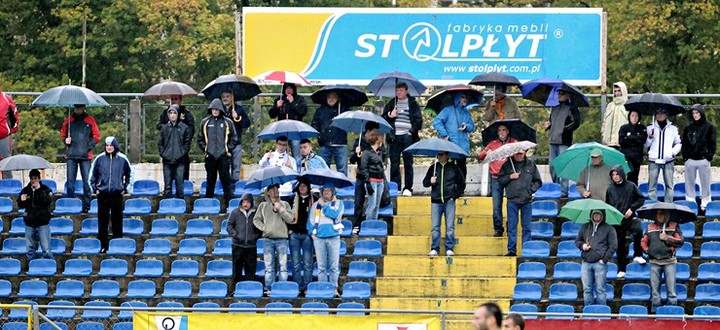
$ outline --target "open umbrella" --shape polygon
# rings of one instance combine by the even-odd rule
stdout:
[[[328,169],[312,169],[302,173],[297,179],[306,178],[312,184],[321,186],[325,184],[330,183],[337,188],[341,188],[348,187],[353,185],[352,181],[345,175],[342,173]]]
[[[357,87],[345,84],[340,84],[336,85],[328,85],[317,91],[312,94],[311,98],[314,103],[323,105],[327,103],[326,97],[328,93],[334,92],[338,94],[339,98],[339,106],[353,107],[362,105],[368,101],[367,95]]]
[[[312,84],[302,76],[294,72],[288,71],[268,71],[257,76],[253,79],[260,84],[267,85],[282,85],[285,83],[290,83],[294,84],[298,86],[311,86]]]
[[[505,120],[500,120],[496,121],[482,131],[482,142],[484,146],[487,146],[490,142],[499,138],[497,131],[499,126],[502,125],[507,126],[510,132],[509,137],[513,138],[518,141],[528,141],[536,143],[537,142],[535,129],[518,119],[509,119]]]
[[[691,209],[686,206],[663,202],[658,202],[656,203],[644,205],[637,210],[638,217],[646,219],[656,219],[656,210],[665,210],[669,212],[669,219],[670,219],[679,224],[697,221],[697,216]]]
[[[71,85],[65,85],[51,88],[44,92],[33,101],[31,106],[50,107],[72,107],[76,104],[83,104],[87,107],[104,107],[109,105],[102,97],[95,92],[87,88]]]
[[[484,159],[483,163],[489,163],[498,160],[502,160],[511,156],[519,152],[526,151],[535,147],[536,145],[535,143],[528,141],[520,141],[518,142],[508,143],[494,150],[489,152]]]
[[[415,155],[420,155],[432,157],[436,156],[438,152],[449,152],[452,158],[465,158],[469,156],[464,150],[452,142],[437,138],[432,138],[419,141],[411,145],[403,151]]]
[[[22,154],[18,154],[3,159],[0,163],[0,171],[28,170],[37,169],[52,169],[55,167],[46,160],[41,157],[33,155]]]
[[[278,184],[280,185],[295,180],[298,176],[297,172],[285,166],[278,166],[274,167],[267,167],[254,172],[247,181],[245,188],[256,189],[262,189],[272,184]]]
[[[641,114],[653,116],[656,112],[656,110],[662,108],[668,110],[668,115],[672,116],[680,114],[685,111],[685,107],[674,97],[658,93],[643,93],[645,94],[633,96],[625,102],[625,109],[628,111],[632,110],[637,111]]]
[[[403,82],[408,85],[408,94],[412,96],[418,96],[426,89],[425,85],[408,73],[397,71],[388,72],[382,73],[375,77],[367,86],[368,89],[378,96],[389,97],[394,97],[397,83]]]
[[[173,81],[168,80],[154,85],[149,88],[143,95],[143,97],[153,99],[166,99],[172,96],[196,96],[199,94],[193,88],[188,85],[181,82]]]
[[[620,225],[624,216],[612,206],[602,201],[594,199],[580,199],[569,202],[562,207],[558,216],[561,217],[566,218],[576,223],[582,224],[590,221],[591,210],[602,210],[605,214],[605,222],[611,225]]]
[[[363,133],[367,122],[374,122],[379,124],[379,133],[384,134],[390,133],[392,130],[392,126],[382,117],[370,111],[365,111],[357,110],[355,111],[347,111],[333,118],[331,126],[345,130],[347,132],[356,132]]]
[[[449,86],[437,91],[427,100],[425,108],[430,110],[436,115],[446,107],[450,105],[454,105],[454,94],[457,92],[461,92],[465,94],[467,98],[467,107],[470,107],[470,104],[475,104],[480,102],[483,96],[483,93],[467,85],[458,84]]]
[[[210,82],[203,88],[202,92],[206,99],[210,100],[221,97],[222,92],[232,90],[234,96],[234,100],[237,101],[248,100],[261,93],[261,91],[257,83],[248,77],[234,74],[230,74],[217,77],[217,78]]]
[[[320,133],[311,126],[301,121],[287,119],[289,120],[282,120],[274,122],[268,125],[258,134],[258,138],[266,140],[273,140],[281,136],[285,136],[290,140],[301,140],[307,138],[317,137]]]
[[[469,83],[471,85],[480,85],[484,86],[493,85],[498,85],[517,86],[521,85],[520,81],[516,77],[496,72],[487,73],[475,76]]]
[[[624,154],[614,149],[595,142],[589,142],[587,143],[578,143],[573,145],[550,162],[557,176],[566,179],[577,181],[582,171],[591,161],[590,154],[593,149],[598,149],[602,150],[603,163],[611,167],[622,164],[624,171],[629,172],[629,167],[625,158]]]
[[[557,92],[562,90],[570,94],[570,102],[577,107],[586,107],[590,105],[587,98],[577,87],[558,79],[541,78],[536,80],[528,81],[520,86],[521,91],[524,98],[530,100],[537,102],[549,107],[556,106],[559,104]]]

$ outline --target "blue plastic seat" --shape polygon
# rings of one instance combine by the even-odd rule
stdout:
[[[656,314],[659,315],[676,315],[681,316],[685,315],[685,310],[683,307],[674,305],[667,305],[665,306],[661,306],[656,309]]]
[[[336,192],[336,195],[338,199],[344,199],[353,198],[354,196],[355,186],[354,181],[351,186],[344,187],[342,188],[338,188]]]
[[[704,240],[715,239],[720,239],[720,222],[705,222],[703,225],[702,233],[702,237]]]
[[[125,296],[126,299],[151,299],[155,297],[157,289],[154,281],[146,280],[132,280],[127,285],[127,292]]]
[[[558,213],[558,205],[556,201],[550,200],[542,200],[538,201],[532,201],[532,219],[548,218],[552,219],[557,217]]]
[[[637,281],[650,280],[650,266],[648,263],[644,264],[634,263],[629,263],[627,267],[625,279],[631,281]]]
[[[195,200],[193,207],[192,214],[199,215],[215,215],[220,214],[220,209],[221,205],[219,200],[215,198],[200,198]]]
[[[534,196],[534,200],[549,200],[547,199],[557,200],[561,198],[561,188],[560,184],[551,182],[543,182],[541,187],[535,192]]]
[[[11,213],[13,210],[13,202],[10,198],[6,197],[0,197],[0,214],[4,214]]]
[[[51,189],[52,193],[55,194],[57,193],[57,183],[55,180],[51,179],[41,179],[41,183],[47,186]]]
[[[546,241],[528,241],[523,243],[522,248],[522,258],[548,258],[550,253],[550,244]]]
[[[95,215],[97,215],[98,209],[98,203],[97,199],[92,199],[90,205],[90,207],[88,211],[88,214]]]
[[[25,280],[20,283],[18,292],[16,297],[27,298],[43,298],[47,297],[48,293],[48,283],[43,280]]]
[[[98,235],[98,226],[99,228],[98,219],[96,218],[87,218],[82,220],[80,232],[79,233],[80,235],[89,236],[94,236]]]
[[[160,193],[160,185],[157,181],[153,180],[136,180],[133,184],[131,196],[135,197],[140,196],[158,196]]]
[[[695,291],[695,296],[694,298],[696,302],[710,302],[715,303],[720,302],[720,284],[704,283],[705,284],[700,284],[696,286]]]
[[[242,196],[242,193],[243,195],[245,189],[246,181],[240,180],[238,180],[235,184],[233,188],[233,196],[238,197]]]
[[[204,256],[207,250],[207,244],[205,240],[197,238],[190,238],[181,240],[179,244],[179,248],[177,254],[179,256]]]
[[[213,233],[213,225],[212,220],[195,218],[187,221],[185,230],[184,235],[187,236],[211,236]]]
[[[674,192],[673,197],[674,201],[683,200],[685,200],[686,196],[686,191],[685,182],[679,182],[674,185]],[[695,192],[695,196],[700,196],[700,186],[696,183],[694,187]]]
[[[84,309],[81,315],[81,319],[109,319],[112,315],[111,310]],[[102,301],[89,301],[83,306],[90,307],[109,307],[112,305],[108,302]],[[76,330],[80,330],[82,328],[81,325],[85,323],[92,324],[92,327],[87,327],[96,330],[103,330],[106,328],[101,323],[95,322],[85,322],[78,324]],[[95,325],[96,323],[99,327]]]
[[[236,302],[232,303],[227,307],[231,309],[228,313],[236,313],[234,314],[241,313],[256,314],[255,308],[256,309],[257,308],[255,304],[250,302]]]
[[[29,262],[28,272],[27,270],[26,275],[28,276],[54,276],[57,272],[57,262],[53,259],[34,259]]]
[[[84,285],[82,281],[76,280],[63,280],[56,283],[56,290],[54,294],[54,298],[67,298],[78,299],[83,297],[84,293]]]
[[[397,198],[399,194],[399,188],[397,182],[391,181],[386,181],[386,182],[388,185],[389,193],[391,198]]]
[[[213,280],[205,281],[200,283],[198,295],[198,299],[222,299],[226,298],[228,291],[227,284],[223,281]]]
[[[206,278],[228,278],[232,277],[232,262],[229,260],[212,260],[207,263],[205,275]]]
[[[335,290],[336,290],[334,285],[328,282],[316,281],[318,282],[312,282],[308,283],[307,288],[306,295],[305,299],[333,299]]]
[[[292,304],[285,302],[272,302],[265,305],[265,314],[292,314],[291,307],[292,309]]]
[[[173,280],[171,281],[167,281],[164,286],[164,290],[161,296],[163,298],[180,298],[185,299],[190,297],[192,293],[192,285],[189,281],[179,280]]]
[[[73,234],[73,222],[71,219],[62,217],[55,217],[51,218],[49,224],[52,235],[69,235]]]
[[[621,314],[621,318],[640,318],[639,316],[648,316],[648,311],[647,307],[640,305],[629,304],[627,305],[622,305],[619,310],[619,314]]]
[[[702,242],[700,249],[700,259],[720,259],[720,242]],[[685,244],[689,244],[687,241]]]
[[[681,229],[684,240],[691,240],[695,238],[696,232],[695,226],[694,222],[689,222],[681,224],[680,225],[680,229]]]
[[[102,280],[98,281],[95,281],[92,283],[91,290],[89,297],[94,299],[103,298],[118,298],[120,293],[120,287],[118,282],[114,280]]]
[[[181,277],[197,277],[199,274],[199,263],[194,260],[176,260],[171,263],[171,269],[168,277],[174,278]]]
[[[26,240],[23,238],[7,238],[3,240],[2,249],[0,253],[4,255],[11,255],[20,254],[24,255],[26,252]]]
[[[231,256],[231,239],[227,238],[225,239],[219,239],[215,241],[214,250],[213,248],[212,256],[216,257],[219,256]]]
[[[606,280],[610,281],[615,280],[617,279],[617,275],[618,269],[617,264],[616,264],[612,262],[607,262]]]
[[[170,254],[171,248],[171,243],[168,239],[162,238],[153,238],[145,241],[144,246],[142,253],[144,255],[157,255],[166,256]]]
[[[139,219],[129,218],[123,218],[123,236],[141,236],[144,232],[144,224],[143,220]]]
[[[550,286],[549,293],[549,301],[577,301],[578,297],[578,288],[575,284],[567,283],[554,283]]]
[[[240,206],[241,200],[240,198],[233,198],[228,202],[228,206],[227,213],[229,214],[231,211]]]
[[[217,180],[215,186],[214,194],[217,195],[221,196],[224,194],[222,186],[220,180]],[[206,196],[207,185],[207,181],[202,181],[204,182],[201,182],[200,190],[199,192],[200,196]]]
[[[186,197],[192,196],[194,193],[194,184],[192,181],[188,180],[184,180],[183,185],[183,195]],[[176,193],[176,189],[174,183],[171,188],[171,191],[173,195]]]
[[[558,243],[558,249],[556,257],[560,258],[581,258],[581,252],[579,248],[575,244],[574,240],[565,240],[567,241],[562,241]]]
[[[531,222],[531,237],[533,240],[538,239],[551,239],[554,235],[554,227],[553,223],[549,222],[539,221]]]
[[[352,236],[352,232],[353,226],[351,221],[343,219],[341,222],[343,225],[343,230],[341,234],[339,235],[342,237],[350,237]]]
[[[344,300],[348,300],[369,299],[371,292],[371,288],[369,283],[365,282],[347,282],[343,285],[341,299]]]
[[[28,310],[21,308],[12,308],[14,309],[10,309],[10,311],[7,317],[10,320],[27,320],[28,316]],[[14,305],[29,305],[34,306],[38,304],[34,301],[16,301],[11,304]],[[25,328],[23,330],[27,330],[27,324],[25,324]]]
[[[54,255],[61,255],[65,253],[66,249],[66,243],[64,239],[60,238],[56,238],[52,237],[50,241],[50,247],[53,254]],[[41,251],[41,247],[38,247],[38,251]]]
[[[29,325],[25,322],[7,322],[3,324],[2,325],[2,330],[27,330]]]
[[[0,196],[18,196],[22,189],[23,185],[21,181],[17,179],[0,179]]]
[[[553,280],[580,280],[581,276],[581,267],[580,263],[576,262],[559,262],[554,265],[553,276]]]
[[[55,203],[55,208],[53,212],[54,214],[61,215],[80,214],[82,211],[82,201],[77,198],[59,198]]]
[[[145,198],[132,198],[125,201],[123,213],[126,216],[135,216],[150,215],[152,208],[152,204],[150,200]]]
[[[348,272],[346,276],[349,279],[375,279],[377,275],[377,268],[375,263],[371,261],[353,261],[349,263]]]
[[[325,309],[329,308],[328,304],[323,302],[307,302],[302,304],[300,308],[302,309],[300,313],[303,314],[312,314],[323,315],[327,315],[330,313],[327,311],[318,311],[315,309]]]
[[[135,277],[148,277],[157,278],[162,277],[164,273],[163,264],[162,260],[152,259],[142,259],[136,261],[135,271],[133,275]]]
[[[344,207],[342,216],[345,217],[353,217],[354,215],[354,201],[352,200],[342,200],[343,204]]]
[[[688,292],[687,288],[684,284],[676,283],[676,297],[679,302],[683,302],[687,300]],[[660,288],[660,290],[661,300],[666,301],[667,301],[667,288],[666,284],[662,284]]]
[[[258,299],[262,297],[263,293],[263,284],[259,282],[255,281],[240,281],[235,286],[235,290],[233,296],[236,299]]]
[[[650,198],[648,193],[649,187],[649,183],[645,182],[638,184],[638,187],[640,191],[643,195],[646,200]],[[662,201],[664,199],[665,193],[665,189],[664,185],[659,182],[658,182],[656,190],[657,199]]]
[[[47,313],[45,315],[48,319],[52,320],[65,319],[74,319],[76,310],[71,308],[69,309],[52,309],[47,309]],[[75,307],[75,304],[72,302],[64,300],[55,300],[48,303],[49,306],[62,306]]]
[[[706,219],[715,219],[720,218],[720,201],[714,200],[707,204],[705,215]],[[712,185],[716,185],[718,184],[714,184]]]
[[[177,220],[173,219],[167,219],[161,218],[163,219],[156,219],[152,221],[151,230],[149,234],[151,236],[176,236],[179,232],[179,225]]]
[[[95,238],[79,238],[74,241],[73,245],[73,249],[71,253],[74,255],[97,255],[100,251],[101,246],[99,240]]]
[[[131,256],[135,254],[137,249],[135,240],[130,238],[115,238],[110,240],[108,246],[107,255],[122,255]]]
[[[698,206],[696,202],[694,201],[680,200],[678,200],[673,203],[676,203],[678,205],[686,206],[687,207],[697,215],[698,213]]]
[[[156,307],[161,308],[184,308],[184,304],[180,302],[174,301],[161,301],[163,302],[159,302]],[[172,309],[169,311],[175,311],[180,312],[180,310],[172,310]]]
[[[76,179],[75,182],[75,186],[74,193],[75,191],[75,196],[82,196],[83,194],[83,190],[84,182],[80,179]],[[63,186],[64,186],[64,190],[62,195],[65,197],[68,195],[69,188],[68,187],[68,181],[66,181]]]
[[[676,263],[676,281],[682,282],[684,281],[688,281],[690,278],[690,268],[689,264],[680,262]]]
[[[622,294],[621,299],[624,301],[648,301],[650,298],[650,285],[643,283],[628,283],[622,286]]]
[[[514,288],[513,297],[512,299],[516,301],[540,301],[542,294],[542,289],[539,283],[517,283]]]
[[[271,299],[297,299],[299,292],[299,288],[297,283],[293,282],[286,281],[284,282],[274,282],[271,287],[271,291],[270,296]]]
[[[707,282],[709,281],[713,281],[715,282],[720,281],[720,263],[707,262],[699,264],[698,269],[697,281]]]
[[[21,263],[18,259],[12,258],[2,258],[0,261],[0,276],[19,276],[21,269]]]
[[[390,204],[380,208],[378,214],[378,218],[383,219],[389,219],[393,218],[394,214],[394,206],[391,202]]]
[[[388,227],[386,222],[381,220],[366,220],[361,223],[360,230],[358,236],[363,237],[386,237],[388,234]]]
[[[547,306],[546,313],[559,313],[570,314],[575,313],[574,307],[570,305],[564,304],[552,304]],[[572,315],[566,316],[555,315],[551,316],[550,315],[545,317],[547,319],[574,319]]]
[[[218,308],[220,308],[220,305],[214,302],[198,302],[194,304],[193,304],[192,308],[193,308],[192,312],[197,313],[215,313]],[[204,310],[199,310],[202,309]]]
[[[582,197],[579,192],[578,192],[576,183],[574,183],[568,186],[568,197],[567,197],[569,201],[580,199],[582,198]]]
[[[221,222],[221,229],[219,233],[219,236],[224,237],[228,237],[229,235],[229,233],[227,231],[228,220],[226,219]]]
[[[711,196],[712,200],[716,200],[720,199],[720,183],[718,182],[712,182],[710,186]]]
[[[536,319],[539,317],[536,315],[529,315],[524,313],[537,313],[538,309],[537,305],[533,304],[523,303],[519,303],[521,304],[512,304],[510,307],[510,312],[515,313],[521,314],[522,315],[524,319]]]
[[[691,243],[686,241],[685,241],[682,247],[678,248],[676,251],[676,258],[679,259],[691,259],[693,256],[693,247]],[[702,248],[701,251],[702,253]]]
[[[128,262],[123,259],[105,259],[101,261],[100,268],[98,272],[98,277],[123,277],[127,276],[128,272]]]
[[[583,314],[610,314],[611,310],[609,306],[605,305],[588,305],[583,308]],[[608,316],[589,316],[583,315],[582,318],[585,319],[610,319],[610,317]]]
[[[371,239],[372,240],[360,240],[356,241],[354,247],[353,256],[358,257],[378,257],[382,255],[382,246],[380,241],[375,240]]]
[[[714,316],[720,316],[720,307],[716,306],[696,306],[693,311],[693,315]],[[711,320],[715,320],[717,319],[713,319]]]
[[[186,203],[184,199],[174,198],[168,198],[160,200],[158,209],[157,213],[160,215],[181,215],[186,213]]]
[[[546,267],[544,263],[538,262],[527,261],[519,264],[518,267],[517,280],[544,280],[546,277]]]
[[[337,315],[354,316],[360,316],[365,315],[365,311],[345,311],[348,310],[355,310],[366,309],[364,305],[360,303],[354,302],[344,302],[339,304],[338,303],[337,309],[341,309],[336,312]]]
[[[3,279],[0,279],[0,297],[9,297],[12,291],[12,287],[11,283],[7,280]]]
[[[25,235],[25,227],[24,218],[22,217],[17,217],[13,219],[12,218],[11,225],[10,229],[8,233],[8,234],[13,236],[18,235]]]
[[[125,301],[121,303],[120,307],[130,308],[130,310],[121,310],[117,316],[118,320],[132,320],[133,316],[133,310],[131,309],[148,307],[147,302],[137,301]],[[132,330],[132,322],[120,322],[113,325],[113,330],[119,330],[115,328],[117,324],[129,323],[130,328],[126,330]]]

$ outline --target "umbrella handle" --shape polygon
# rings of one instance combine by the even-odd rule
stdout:
[[[518,173],[517,172],[514,166],[514,161],[513,163],[512,157],[508,157],[510,160],[511,166],[513,170],[514,173]]]

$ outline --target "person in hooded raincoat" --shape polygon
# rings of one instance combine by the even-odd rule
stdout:
[[[647,139],[646,127],[640,122],[641,116],[638,111],[633,110],[628,112],[628,123],[620,127],[619,136],[620,151],[624,154],[630,168],[630,170],[627,174],[627,180],[632,182],[638,185],[638,179],[641,163],[642,165],[644,154],[644,144]]]
[[[692,121],[683,131],[681,152],[682,156],[685,161],[685,176],[686,200],[695,201],[696,197],[695,190],[695,185],[696,179],[699,175],[701,198],[700,208],[703,212],[711,200],[710,185],[711,181],[710,170],[711,162],[716,151],[716,131],[713,125],[706,119],[704,107],[700,104],[694,104],[690,109]]]
[[[302,121],[307,112],[308,108],[306,103],[304,97],[298,94],[296,85],[292,83],[284,83],[282,88],[283,92],[282,95],[275,99],[269,113],[270,118],[276,118],[279,120],[284,120],[288,119]],[[290,142],[292,156],[296,158],[300,157],[300,140],[294,140]]]
[[[622,82],[617,82],[613,84],[613,92],[614,98],[607,106],[603,115],[601,132],[602,138],[602,143],[607,146],[612,147],[616,149],[620,148],[619,137],[619,133],[621,126],[628,123],[628,112],[625,108],[624,104],[628,100],[626,83]]]
[[[433,121],[433,126],[441,138],[454,143],[468,154],[470,150],[470,145],[469,134],[473,132],[475,127],[472,117],[466,106],[468,103],[467,95],[462,92],[455,92],[453,95],[453,104],[444,108]],[[455,160],[464,177],[467,177],[467,173],[466,158],[459,158]]]
[[[205,154],[205,167],[207,174],[207,187],[205,197],[210,198],[214,197],[215,185],[219,175],[222,184],[226,207],[232,197],[233,189],[231,174],[230,174],[232,151],[237,144],[237,136],[234,125],[231,120],[224,115],[224,107],[220,99],[215,98],[211,103],[208,108],[209,115],[204,118],[201,122],[197,142],[199,147]]]

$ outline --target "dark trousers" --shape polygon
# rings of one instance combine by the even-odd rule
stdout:
[[[618,243],[617,253],[618,271],[625,272],[627,265],[629,262],[628,254],[629,244],[626,237],[628,233],[629,233],[634,243],[633,252],[633,257],[642,256],[643,252],[640,242],[643,235],[640,221],[636,218],[630,219],[623,219],[619,226],[615,225],[614,227],[616,231]]]
[[[390,173],[391,181],[396,182],[399,190],[407,189],[412,191],[414,177],[413,162],[413,155],[402,151],[413,144],[413,140],[412,135],[406,135],[396,136],[395,140],[389,144],[390,164],[391,162]],[[404,176],[405,184],[403,187],[400,175],[400,163],[401,153],[404,167]]]
[[[257,251],[255,246],[251,247],[241,247],[234,244],[233,243],[232,248],[233,276],[233,283],[235,284],[241,281],[259,281],[255,275],[257,268]],[[245,274],[243,277],[243,269]]]
[[[189,180],[190,164],[190,159],[189,157],[185,157],[183,165],[184,165],[183,174],[183,180]]]
[[[172,197],[172,184],[174,180],[176,191],[174,198],[184,198],[183,179],[185,168],[185,164],[181,161],[180,163],[176,163],[172,164],[168,163],[163,163],[164,189],[164,198],[168,198]]]
[[[454,160],[462,174],[464,178],[467,178],[467,159],[465,158],[456,158],[458,159],[454,159]]]
[[[640,159],[632,159],[628,157],[626,157],[626,159],[630,168],[630,170],[627,174],[627,180],[634,183],[638,186],[638,181],[639,173],[642,162],[642,158]]]
[[[222,156],[219,158],[215,158],[211,156],[207,156],[205,159],[205,167],[207,175],[207,187],[205,197],[210,198],[214,197],[214,191],[219,172],[220,180],[222,184],[226,207],[232,197],[232,182],[230,173],[231,159],[229,156]]]
[[[97,195],[98,205],[98,237],[101,243],[101,248],[107,250],[108,246],[108,226],[111,225],[112,229],[113,238],[123,238],[123,197],[121,192],[113,193],[107,193],[101,192]]]
[[[364,219],[363,212],[364,208],[363,206],[365,202],[366,197],[365,182],[363,179],[356,179],[355,185],[354,198],[354,219],[353,226],[360,226],[360,224]]]

